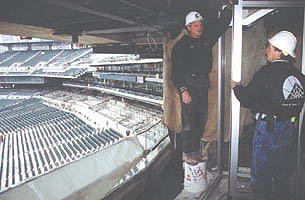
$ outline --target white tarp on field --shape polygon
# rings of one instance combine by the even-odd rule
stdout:
[[[1,194],[0,195],[0,200],[16,200],[20,199],[41,200],[50,200],[65,199],[82,200],[86,199],[94,200],[103,198],[107,192],[109,192],[118,181],[121,178],[132,168],[143,155],[143,148],[136,137],[128,137],[115,144],[101,151],[95,153],[87,157],[63,167],[16,187]]]

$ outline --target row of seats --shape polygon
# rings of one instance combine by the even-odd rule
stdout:
[[[1,66],[10,66],[14,64],[14,63],[19,64],[17,63],[22,63],[34,56],[40,52],[38,51],[27,51],[21,52],[20,50],[20,52],[11,58],[6,61],[2,63],[1,62]]]
[[[54,50],[50,51],[41,51],[38,55],[26,62],[21,65],[24,66],[35,66],[40,63],[47,63],[53,58],[58,55],[59,55],[59,53],[63,50]]]
[[[1,54],[0,55],[0,67],[3,65],[1,63],[5,62],[14,56],[18,54],[18,52],[12,52],[6,51],[8,52],[5,52]]]
[[[124,136],[112,129],[95,129],[73,114],[45,105],[41,99],[33,98],[6,106],[0,108],[0,123],[1,132],[4,136],[0,142],[0,173],[0,192],[8,188],[43,174],[86,156],[118,141]]]
[[[77,49],[75,50],[66,50],[64,51],[56,57],[49,63],[50,65],[54,64],[58,64],[69,63],[80,57],[85,53],[88,52],[88,49]]]
[[[74,76],[82,73],[86,71],[86,69],[84,68],[72,68],[63,72],[63,76]]]
[[[19,66],[30,67],[36,67],[34,66],[40,63],[48,64],[52,64],[59,63],[61,64],[68,63],[72,62],[82,56],[88,52],[90,52],[90,49],[78,49],[74,50],[46,50],[42,51],[38,50],[22,51],[13,51],[9,52],[9,51],[2,54],[0,54],[0,67],[8,67],[14,64],[22,64]]]

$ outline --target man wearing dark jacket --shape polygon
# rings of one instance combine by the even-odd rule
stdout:
[[[289,199],[289,163],[287,160],[291,151],[293,123],[295,119],[299,114],[303,106],[305,97],[304,93],[305,83],[305,76],[297,70],[293,63],[295,56],[294,50],[297,42],[295,37],[291,32],[285,31],[281,31],[269,39],[266,50],[266,58],[268,63],[255,73],[253,78],[247,86],[245,87],[236,82],[232,81],[231,85],[237,98],[243,107],[250,108],[256,115],[256,126],[253,141],[252,161],[251,172],[251,187],[255,200],[263,200],[271,199],[272,183],[273,185],[274,199],[281,200],[285,200]]]
[[[220,17],[216,22],[206,29],[206,24],[204,19],[199,12],[195,11],[190,12],[186,17],[185,22],[185,26],[189,33],[189,35],[184,36],[181,40],[177,42],[172,51],[172,80],[175,86],[180,93],[182,110],[181,114],[182,118],[182,128],[181,132],[184,157],[185,161],[190,164],[196,164],[200,158],[199,152],[200,150],[200,139],[204,131],[207,119],[208,103],[208,89],[210,85],[209,74],[212,68],[213,57],[212,53],[212,49],[218,38],[226,31],[231,20],[232,14],[231,10],[227,6],[221,13]]]

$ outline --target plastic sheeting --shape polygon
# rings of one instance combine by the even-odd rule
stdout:
[[[138,160],[142,158],[144,150],[136,137],[127,137],[118,143],[94,154],[44,175],[0,194],[0,199],[7,200],[25,199],[38,200],[72,199],[79,200],[89,199],[91,200],[103,198],[124,175],[136,164]]]

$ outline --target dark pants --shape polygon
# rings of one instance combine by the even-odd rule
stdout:
[[[175,133],[169,130],[168,129],[171,145],[171,147],[173,151],[173,156],[171,162],[172,166],[172,170],[175,175],[175,176],[178,181],[178,182],[182,183],[184,178],[184,172],[183,167],[182,154],[183,150],[182,149],[182,142],[181,133],[177,133],[175,136]]]
[[[275,129],[273,133],[266,130],[266,122],[263,120],[258,120],[257,122],[253,140],[253,153],[251,171],[251,188],[254,195],[254,200],[267,200],[271,199],[271,195],[273,192],[273,199],[280,200],[289,200],[289,158],[291,149],[292,139],[292,123],[288,120],[275,123]]]
[[[190,104],[186,104],[181,101],[182,109],[181,113],[182,117],[182,140],[183,152],[187,153],[191,152],[195,152],[200,150],[200,140],[204,131],[207,120],[208,110],[208,87],[201,88],[189,87],[188,91],[193,101]]]

